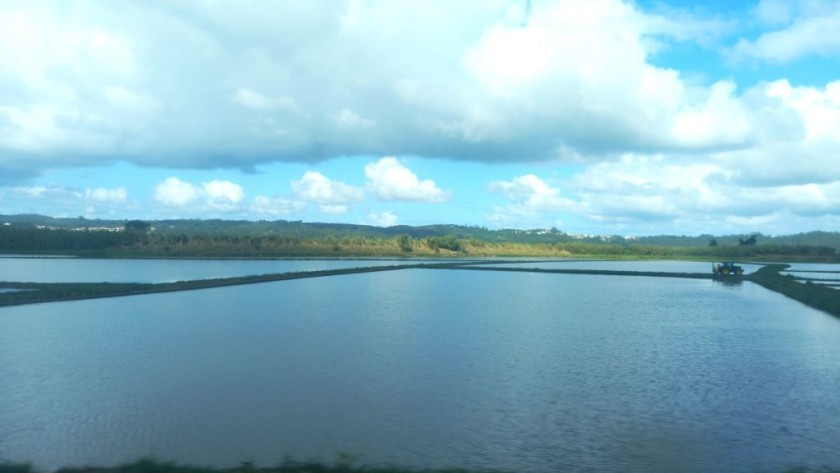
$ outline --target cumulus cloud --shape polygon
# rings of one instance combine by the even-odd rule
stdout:
[[[495,206],[493,212],[485,217],[497,226],[532,226],[543,220],[544,213],[553,213],[571,211],[578,205],[572,200],[562,196],[559,188],[553,187],[540,178],[533,174],[522,175],[509,181],[493,181],[486,186],[489,192],[502,194],[509,202],[508,206]]]
[[[786,79],[760,84],[746,91],[745,98],[750,104],[752,120],[761,126],[755,134],[753,146],[744,149],[724,151],[710,155],[708,159],[736,173],[738,184],[746,186],[783,185],[797,185],[811,183],[824,183],[840,178],[840,168],[836,164],[836,158],[840,145],[840,81],[828,83],[825,87],[793,86]]]
[[[2,195],[5,204],[14,206],[32,213],[43,213],[45,208],[53,215],[65,215],[112,216],[119,212],[133,209],[135,205],[129,199],[128,191],[123,187],[111,188],[75,188],[54,184],[49,185],[19,186],[10,189]]]
[[[238,210],[245,197],[244,189],[239,185],[229,181],[213,180],[203,184],[203,193],[207,197],[208,205],[215,210],[228,211]]]
[[[317,203],[322,214],[339,215],[347,213],[348,209],[347,204],[358,202],[364,199],[364,190],[339,181],[334,181],[317,172],[309,171],[304,174],[301,179],[290,183],[296,196],[302,201]]]
[[[115,188],[111,189],[105,188],[86,188],[84,191],[84,196],[86,200],[97,202],[110,202],[117,203],[126,201],[128,197],[128,191],[124,188]]]
[[[109,202],[116,203],[125,202],[128,197],[128,191],[124,188],[85,188],[80,190],[58,185],[52,185],[46,186],[40,185],[38,186],[24,186],[13,188],[12,193],[19,195],[39,199],[71,199],[92,202]]]
[[[783,24],[783,28],[762,34],[754,40],[741,39],[734,48],[734,54],[738,57],[754,58],[775,63],[787,63],[805,56],[814,55],[826,57],[840,57],[840,37],[837,33],[840,29],[840,3],[833,0],[818,0],[807,2],[794,2],[777,0],[769,1],[765,0],[758,5],[756,13],[759,19],[774,24]]]
[[[698,163],[690,161],[670,162],[661,155],[625,155],[620,160],[600,163],[590,167],[563,183],[572,196],[561,209],[564,215],[573,215],[597,224],[600,230],[632,228],[637,232],[651,232],[700,233],[712,231],[718,233],[743,231],[743,225],[754,230],[773,233],[774,226],[784,223],[774,216],[787,215],[800,222],[810,218],[829,219],[840,212],[840,178],[823,183],[744,186],[739,183],[739,172],[713,162]],[[526,218],[538,209],[553,209],[536,205],[521,205],[505,208],[500,206],[491,221],[513,220]],[[496,189],[518,196],[518,202],[527,202],[540,186],[518,184],[514,180],[502,183]],[[550,189],[540,192],[555,197]]]
[[[502,194],[511,201],[518,202],[536,209],[555,210],[561,210],[566,209],[571,205],[571,201],[562,197],[559,189],[550,186],[540,178],[533,174],[529,174],[514,178],[510,181],[496,181],[492,182],[488,185],[488,189],[492,192],[497,192]]]
[[[304,201],[317,203],[325,205],[342,205],[361,201],[364,197],[364,190],[339,181],[331,180],[319,172],[309,171],[304,174],[301,179],[291,182],[292,188],[297,197]]]
[[[304,202],[284,198],[279,196],[271,197],[259,195],[255,197],[250,209],[254,214],[273,216],[284,216],[296,213],[302,211],[306,205]]]
[[[242,106],[255,111],[268,112],[280,108],[292,109],[297,107],[294,99],[285,96],[275,97],[267,97],[252,90],[247,88],[238,88],[232,98],[233,102]]]
[[[754,15],[762,22],[767,24],[774,25],[784,24],[789,22],[793,13],[793,5],[791,0],[760,0],[753,10]]]
[[[213,180],[197,185],[181,180],[176,177],[170,177],[154,186],[153,199],[164,206],[186,210],[191,212],[200,211],[213,211],[228,212],[240,210],[245,197],[244,189],[240,185],[224,180]]]
[[[311,163],[346,156],[406,156],[480,162],[551,163],[572,161],[587,168],[569,181],[546,180],[527,174],[487,185],[503,202],[490,216],[498,221],[539,223],[542,217],[568,214],[607,224],[650,221],[685,222],[711,214],[710,222],[776,222],[804,217],[809,209],[799,196],[809,196],[820,219],[833,209],[834,184],[840,179],[840,82],[800,84],[793,79],[748,83],[680,71],[682,63],[660,55],[678,44],[731,56],[735,68],[755,60],[785,66],[803,58],[829,58],[828,71],[840,53],[840,4],[833,0],[760,0],[749,19],[738,25],[683,10],[628,0],[549,0],[527,3],[489,0],[402,2],[315,1],[241,5],[224,2],[113,1],[92,3],[6,2],[0,8],[0,182],[17,187],[44,169],[108,164],[118,160],[153,167],[253,170],[263,162]],[[152,201],[174,212],[251,212],[263,215],[289,215],[317,203],[322,214],[343,214],[363,198],[363,190],[313,172],[292,183],[293,196],[258,196],[248,203],[243,188],[229,181],[192,183],[172,177],[155,186]],[[390,157],[365,165],[366,191],[380,200],[437,203],[447,201],[451,193]],[[131,205],[128,194],[106,187],[67,190],[66,195],[46,186],[6,192],[5,199],[52,195],[72,208],[80,201],[99,207]],[[764,201],[783,209],[771,214]]]
[[[372,211],[368,213],[367,218],[370,223],[375,226],[386,227],[394,226],[398,224],[398,217],[395,213],[391,211],[387,211],[377,212]]]
[[[0,78],[6,92],[0,110],[0,167],[31,169],[83,164],[104,164],[119,159],[145,165],[200,168],[235,167],[246,169],[271,161],[313,162],[340,156],[393,154],[479,161],[545,161],[567,156],[566,149],[595,161],[617,152],[658,149],[703,150],[743,146],[749,127],[737,107],[741,97],[727,84],[688,84],[678,71],[651,64],[651,54],[676,41],[696,41],[719,34],[721,26],[705,19],[648,12],[628,0],[556,0],[534,3],[526,14],[521,6],[501,1],[446,2],[438,0],[420,3],[336,2],[279,3],[267,8],[234,6],[226,3],[107,2],[57,7],[37,2],[10,3],[0,8]],[[196,88],[194,77],[206,78]]]
[[[427,179],[421,180],[411,170],[406,167],[395,157],[384,157],[377,161],[366,164],[364,169],[367,180],[367,188],[381,200],[392,201],[401,201],[435,203],[441,203],[449,199],[449,192],[439,189],[434,181]]]
[[[183,207],[192,204],[199,200],[201,191],[198,187],[188,182],[182,181],[175,177],[170,177],[156,185],[154,191],[154,199],[163,205],[175,207]]]
[[[330,115],[330,118],[338,128],[347,130],[371,128],[375,126],[375,122],[370,119],[362,117],[355,112],[346,108],[334,114]]]

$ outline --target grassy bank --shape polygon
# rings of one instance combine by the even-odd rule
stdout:
[[[840,290],[818,284],[805,283],[797,282],[793,276],[779,273],[790,266],[786,264],[774,264],[763,267],[748,277],[749,280],[766,288],[784,295],[816,309],[826,312],[840,318]]]

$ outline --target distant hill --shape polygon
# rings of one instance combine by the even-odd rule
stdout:
[[[760,234],[679,236],[664,235],[629,238],[619,236],[579,235],[570,234],[554,228],[525,230],[507,229],[492,230],[484,227],[442,224],[419,226],[400,225],[389,227],[379,227],[364,225],[277,220],[273,221],[226,220],[216,219],[168,219],[148,221],[155,233],[192,236],[210,236],[215,235],[247,237],[252,236],[276,236],[301,239],[330,237],[339,238],[355,237],[392,238],[401,235],[408,235],[416,239],[451,236],[466,240],[473,239],[493,243],[564,243],[575,242],[668,247],[708,247],[713,240],[720,246],[739,246],[740,242],[755,236],[756,246],[773,245],[812,246],[829,247],[840,250],[840,232],[829,232],[819,231],[774,237]],[[37,227],[60,229],[122,229],[128,220],[87,219],[82,217],[70,218],[57,218],[34,214],[0,215],[0,226]]]

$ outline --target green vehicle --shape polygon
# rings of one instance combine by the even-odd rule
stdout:
[[[743,275],[743,267],[736,265],[732,262],[724,262],[719,264],[713,264],[713,274],[717,275],[726,276],[732,275],[739,276]]]

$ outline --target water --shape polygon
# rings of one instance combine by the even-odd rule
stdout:
[[[434,270],[405,270],[132,297],[0,308],[0,456],[15,461],[29,460],[45,470],[68,464],[113,464],[148,456],[206,465],[233,465],[245,460],[271,465],[287,455],[331,461],[339,450],[361,454],[362,464],[395,463],[418,467],[452,466],[533,471],[779,471],[792,464],[840,466],[840,321],[750,283],[733,286],[702,280]]]
[[[792,264],[787,270],[782,273],[794,276],[794,277],[801,278],[800,282],[805,283],[807,280],[814,284],[827,284],[831,287],[840,288],[840,264],[826,264],[804,263]]]
[[[792,263],[788,269],[788,271],[821,271],[836,272],[840,271],[840,264],[811,263]]]
[[[560,260],[548,262],[527,262],[498,265],[502,267],[535,268],[544,269],[604,270],[611,271],[636,271],[659,272],[690,273],[711,274],[713,262],[706,262],[665,260],[637,261],[573,260]],[[744,270],[745,274],[749,274],[760,268],[762,265],[752,264],[739,264]]]
[[[153,259],[100,259],[0,257],[0,281],[29,282],[124,282],[157,283],[187,280],[221,278],[274,273],[322,270],[370,266],[409,264],[416,261],[410,260],[331,260],[321,259],[299,260],[175,260]]]

